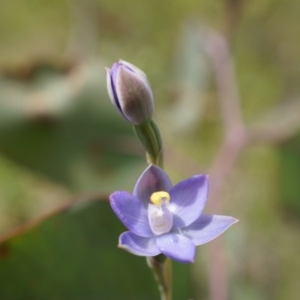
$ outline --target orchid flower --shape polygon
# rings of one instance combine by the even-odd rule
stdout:
[[[229,216],[202,214],[204,208],[208,197],[208,176],[204,175],[197,175],[180,182],[173,187],[167,174],[160,168],[154,165],[150,165],[142,174],[139,178],[134,188],[133,194],[125,191],[117,191],[110,195],[110,203],[114,212],[129,231],[122,233],[119,238],[119,247],[125,249],[133,254],[140,256],[156,256],[162,253],[166,256],[178,261],[186,263],[193,262],[195,257],[196,247],[206,243],[214,239],[239,220]]]

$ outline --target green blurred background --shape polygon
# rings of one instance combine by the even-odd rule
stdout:
[[[262,134],[258,141],[245,146],[226,176],[222,197],[214,200],[223,202],[221,206],[213,203],[206,211],[238,217],[241,221],[224,235],[222,249],[226,262],[227,300],[262,299],[282,300],[299,299],[300,262],[298,258],[300,246],[300,107],[299,103],[300,85],[300,3],[296,0],[276,1],[266,0],[187,1],[127,0],[0,0],[0,291],[0,299],[158,299],[158,292],[144,259],[132,256],[116,248],[118,236],[124,229],[107,205],[107,196],[114,190],[132,190],[135,181],[146,166],[143,150],[133,135],[131,126],[120,117],[111,104],[107,94],[104,68],[121,58],[136,65],[147,73],[155,98],[155,118],[161,130],[165,146],[165,167],[174,183],[196,173],[209,172],[222,143],[225,131],[218,100],[223,91],[219,89],[207,42],[211,36],[222,37],[227,41],[235,72],[231,88],[236,89],[245,125]],[[208,287],[211,264],[208,244],[199,248],[195,265],[174,265],[174,299],[226,299],[213,297]],[[223,62],[221,50],[216,46],[214,54]]]

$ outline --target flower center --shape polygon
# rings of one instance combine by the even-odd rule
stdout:
[[[172,212],[168,209],[170,199],[170,195],[166,192],[164,191],[160,191],[152,194],[150,198],[150,202],[148,205],[148,218],[151,229],[152,230],[154,234],[159,235],[164,233],[169,232],[173,225],[173,216]]]
[[[155,192],[151,195],[150,200],[151,203],[157,206],[161,206],[163,204],[161,203],[166,203],[170,201],[170,196],[167,192],[163,191],[158,191],[160,192]]]

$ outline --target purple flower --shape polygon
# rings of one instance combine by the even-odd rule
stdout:
[[[238,220],[230,216],[212,215],[201,215],[206,203],[208,192],[208,177],[205,175],[196,175],[173,186],[169,178],[165,172],[155,165],[151,165],[145,170],[136,183],[134,190],[133,195],[125,191],[117,191],[110,195],[110,204],[115,213],[121,221],[129,230],[121,234],[119,238],[119,247],[123,248],[136,255],[143,256],[155,256],[161,253],[175,260],[182,262],[193,262],[195,255],[195,248],[200,245],[209,242],[218,236]]]
[[[113,65],[111,69],[106,68],[107,76],[107,85],[108,93],[112,102],[122,116],[129,122],[135,125],[138,125],[151,119],[153,114],[154,106],[152,91],[150,85],[144,72],[133,65],[127,62],[121,60]]]

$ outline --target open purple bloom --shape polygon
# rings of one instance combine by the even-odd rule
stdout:
[[[153,114],[154,106],[152,91],[145,73],[135,66],[127,62],[121,60],[118,62],[114,63],[111,69],[106,68],[107,76],[107,87],[109,96],[112,102],[122,116],[129,122],[135,125],[138,125],[151,119]]]
[[[218,236],[238,220],[230,216],[212,215],[203,215],[202,212],[206,203],[208,192],[208,177],[205,175],[196,175],[173,186],[169,178],[165,172],[157,166],[151,165],[145,170],[136,183],[133,194],[123,191],[117,191],[110,195],[110,203],[112,208],[118,217],[129,231],[122,233],[119,238],[119,246],[136,255],[143,256],[155,256],[161,253],[175,260],[182,262],[193,262],[195,255],[195,248],[200,245],[209,242]]]

